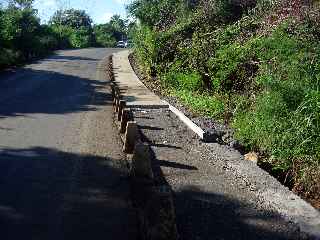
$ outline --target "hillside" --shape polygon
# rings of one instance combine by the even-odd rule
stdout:
[[[149,77],[149,82],[166,94],[175,96],[194,112],[200,115],[208,116],[233,128],[235,133],[234,137],[244,145],[247,152],[254,151],[259,153],[259,165],[266,169],[294,191],[310,201],[315,207],[320,207],[320,81],[320,1],[302,0],[287,1],[259,0],[237,0],[232,1],[222,0],[151,0],[135,0],[128,8],[129,12],[139,20],[134,36],[135,42],[134,57]]]

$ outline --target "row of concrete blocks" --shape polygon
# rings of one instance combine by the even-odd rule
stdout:
[[[152,168],[152,152],[148,144],[142,142],[140,133],[138,128],[138,124],[134,121],[133,109],[127,106],[127,102],[121,97],[121,90],[116,84],[113,69],[112,57],[109,58],[109,77],[111,80],[111,85],[113,101],[113,105],[115,114],[115,122],[118,123],[120,135],[123,141],[123,150],[127,155],[128,160],[130,161],[131,191],[133,203],[138,211],[141,240],[174,240],[178,239],[175,217],[172,193],[169,185],[164,185],[156,186],[155,179]]]
[[[121,98],[120,89],[112,82],[112,87],[113,103],[115,115],[115,119],[119,126],[119,131],[124,143],[123,148],[124,152],[131,156],[130,172],[132,191],[132,200],[138,211],[141,239],[144,240],[174,240],[178,239],[178,235],[175,220],[175,216],[173,200],[171,190],[168,185],[164,185],[156,186],[152,168],[152,155],[150,147],[147,143],[143,143],[140,137],[138,126],[134,119],[133,113],[131,109],[127,108],[126,101]]]
[[[116,84],[112,81],[111,85],[113,101],[113,106],[115,114],[115,120],[118,122],[120,135],[123,136],[123,152],[127,154],[132,154],[131,175],[138,177],[145,177],[153,180],[153,174],[151,164],[151,156],[150,149],[149,145],[142,142],[140,136],[138,126],[134,119],[133,113],[131,109],[127,107],[126,101],[121,98],[121,91]]]

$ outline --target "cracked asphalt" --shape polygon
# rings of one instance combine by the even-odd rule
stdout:
[[[0,231],[2,240],[23,239],[27,240],[66,239],[138,239],[136,212],[131,206],[129,196],[128,172],[121,150],[120,139],[113,125],[112,110],[112,102],[109,86],[109,81],[105,75],[107,56],[119,50],[113,49],[93,49],[58,51],[55,55],[17,69],[9,70],[0,74]]]

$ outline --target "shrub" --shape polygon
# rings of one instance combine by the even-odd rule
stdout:
[[[73,29],[69,39],[70,39],[71,46],[75,48],[84,48],[88,47],[92,45],[92,38],[90,32],[89,34],[90,30],[89,29],[81,28],[79,29]]]
[[[162,80],[165,86],[166,86],[182,90],[194,91],[195,92],[203,90],[202,82],[201,77],[198,73],[194,72],[190,73],[186,73],[178,72],[172,69],[167,74],[163,76]]]
[[[306,172],[301,171],[311,165],[319,164],[320,154],[320,149],[318,143],[320,140],[320,120],[319,116],[320,106],[320,94],[319,90],[320,84],[320,72],[319,68],[320,64],[320,49],[316,42],[307,41],[306,36],[301,37],[304,28],[292,29],[290,25],[285,24],[277,29],[270,37],[265,37],[258,39],[255,43],[253,50],[260,61],[260,72],[256,79],[262,90],[256,100],[238,112],[234,119],[233,125],[236,129],[236,136],[250,148],[260,149],[269,155],[268,161],[272,164],[274,168],[283,171],[292,172],[296,179],[296,184],[299,184],[305,177]]]
[[[154,76],[156,73],[156,65],[158,54],[159,45],[156,40],[158,36],[157,35],[157,34],[147,27],[142,25],[143,26],[137,27],[136,31],[134,35],[134,50],[137,57],[140,63],[144,68],[149,75]]]
[[[217,97],[207,93],[196,93],[192,91],[186,90],[176,90],[174,89],[170,92],[179,99],[194,112],[206,116],[214,118],[217,120],[219,120],[223,118],[224,111],[225,111],[224,107],[224,103]]]
[[[0,48],[0,69],[2,69],[9,66],[14,64],[19,60],[20,56],[20,55],[18,51],[11,50],[13,49]]]

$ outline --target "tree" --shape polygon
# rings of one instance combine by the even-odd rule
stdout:
[[[34,2],[34,0],[8,0],[8,8],[17,8],[21,10],[26,9],[32,9],[32,6]]]
[[[108,23],[104,24],[96,25],[94,26],[94,30],[96,37],[98,45],[108,47],[114,47],[116,44],[116,42],[122,40],[127,39],[128,26],[127,25],[127,20],[122,19],[120,15],[114,15]]]
[[[22,4],[22,7],[18,7],[11,2],[7,9],[3,10],[1,15],[1,26],[2,43],[4,47],[18,50],[22,54],[25,59],[31,58],[33,51],[36,47],[34,43],[35,38],[40,28],[40,21],[36,15],[37,11],[28,5],[32,3],[32,1],[19,1],[20,4]]]
[[[113,29],[113,35],[117,40],[118,41],[122,40],[127,37],[125,36],[127,35],[126,33],[127,27],[126,29],[127,21],[122,19],[120,15],[115,15],[113,16],[112,16],[110,21],[109,23]]]
[[[55,12],[50,21],[50,24],[57,25],[62,25],[71,27],[74,29],[79,29],[82,27],[90,29],[91,28],[92,20],[90,17],[84,10],[69,9],[67,10],[59,10]]]
[[[92,24],[92,20],[88,14],[83,10],[69,9],[67,10],[59,10],[55,12],[51,19],[49,23],[52,27],[59,37],[59,41],[64,48],[69,46],[78,48],[81,47],[86,47],[91,46],[95,44],[95,37],[93,31]]]
[[[95,25],[94,28],[94,32],[96,37],[96,41],[99,46],[106,47],[115,47],[117,40],[114,33],[114,29],[112,25],[109,23],[105,24]]]

